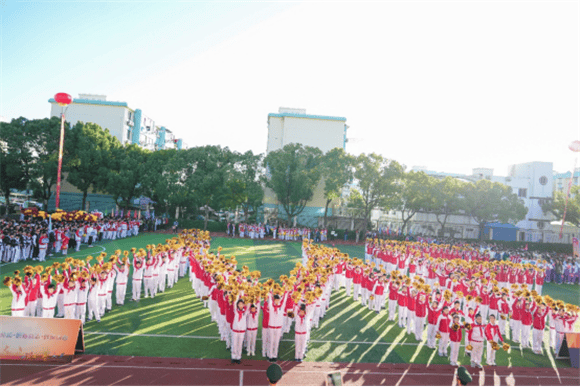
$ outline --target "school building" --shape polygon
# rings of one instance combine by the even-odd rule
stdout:
[[[305,109],[297,109],[280,107],[278,113],[268,113],[268,130],[267,153],[283,148],[287,144],[296,143],[321,149],[325,153],[337,147],[345,149],[347,141],[347,132],[346,117],[318,115],[307,114]],[[318,223],[318,218],[324,215],[325,203],[324,194],[324,183],[322,179],[315,190],[312,200],[308,202],[304,210],[294,221],[298,224],[316,227]],[[263,213],[263,220],[275,217],[282,219],[287,219],[286,212],[276,199],[274,192],[266,187],[264,196]],[[329,206],[328,216],[332,216],[333,208]]]
[[[79,122],[94,123],[107,130],[124,145],[136,144],[145,149],[152,151],[167,149],[186,149],[187,145],[169,129],[156,123],[154,119],[148,116],[140,109],[132,109],[127,102],[108,101],[106,95],[86,94],[79,94],[79,98],[74,98],[71,104],[65,108],[65,120],[72,126]],[[81,209],[82,201],[82,192],[66,181],[66,175],[64,175],[61,190],[61,197],[60,208],[67,210]],[[99,192],[95,193],[89,190],[84,210],[97,210],[104,211],[115,207],[115,203],[111,195]],[[63,110],[52,97],[49,101],[51,105],[50,117],[60,117]],[[55,191],[48,203],[48,210],[52,212],[55,208]]]

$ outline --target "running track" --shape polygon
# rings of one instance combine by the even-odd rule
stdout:
[[[102,385],[106,386],[119,385],[210,385],[251,386],[268,385],[265,372],[270,363],[256,360],[244,360],[241,365],[233,365],[229,360],[220,359],[156,358],[89,355],[77,356],[70,364],[30,363],[3,360],[0,366],[0,381],[2,385]],[[447,365],[434,365],[428,366],[416,364],[321,363],[309,362],[300,363],[285,361],[279,363],[285,373],[278,385],[325,385],[327,372],[341,372],[344,385],[421,385],[444,386],[455,385],[454,378],[455,367]],[[580,385],[580,374],[578,369],[570,368],[555,370],[551,368],[511,368],[498,366],[477,370],[468,368],[474,378],[472,385],[528,385],[532,386],[549,385]]]

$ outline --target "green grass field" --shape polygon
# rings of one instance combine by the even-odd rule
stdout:
[[[100,323],[91,320],[85,326],[86,353],[112,355],[209,358],[230,358],[230,353],[219,339],[218,329],[200,300],[194,296],[188,278],[181,278],[175,287],[151,299],[143,299],[138,303],[129,301],[131,290],[127,289],[127,301],[124,306],[116,306],[102,318]],[[448,364],[448,359],[437,356],[436,351],[425,346],[426,333],[422,342],[417,342],[413,335],[409,336],[394,322],[388,322],[386,312],[374,313],[345,295],[343,289],[332,294],[331,306],[318,329],[313,330],[306,361],[338,361],[343,362]],[[223,238],[214,238],[212,242],[212,250],[223,247],[222,254],[235,255],[239,266],[246,265],[252,270],[261,270],[263,279],[275,278],[288,273],[301,258],[301,243],[295,242],[257,241]],[[535,367],[568,367],[570,362],[555,360],[549,350],[545,356],[536,355],[528,349],[523,352],[513,346],[509,352],[498,351],[496,362],[500,365]],[[151,243],[162,243],[171,236],[165,234],[148,234],[113,242],[105,242],[90,249],[84,249],[70,256],[77,258],[98,254],[105,249],[110,255],[115,249],[128,250],[132,247],[142,247]],[[578,303],[580,293],[579,286],[545,284],[544,293],[568,302]],[[293,331],[281,341],[279,358],[285,360],[294,359]],[[0,314],[10,315],[11,292],[5,287],[0,290]],[[12,275],[13,271],[34,263],[29,262],[1,265],[2,275]],[[351,257],[362,257],[364,249],[360,246],[339,246],[343,252],[349,253]],[[470,359],[460,351],[459,363],[468,364]],[[63,256],[49,258],[45,265],[64,260]],[[256,352],[261,356],[261,342],[258,340]]]

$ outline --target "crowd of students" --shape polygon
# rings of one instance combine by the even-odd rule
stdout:
[[[210,252],[209,233],[197,230],[184,230],[179,236],[159,245],[123,252],[117,251],[108,259],[105,253],[82,260],[67,258],[64,263],[55,263],[50,266],[26,266],[23,280],[18,272],[4,280],[13,295],[11,315],[53,317],[56,309],[58,316],[99,321],[103,314],[112,308],[114,291],[117,305],[123,305],[132,266],[132,300],[139,301],[142,291],[145,297],[152,297],[175,284],[178,278],[188,275],[195,293],[209,310],[212,320],[216,322],[221,338],[230,349],[233,362],[240,362],[244,345],[249,356],[256,355],[258,327],[262,326],[262,356],[277,361],[280,340],[294,328],[295,360],[303,361],[312,329],[316,329],[329,308],[332,293],[344,288],[348,297],[377,313],[385,312],[389,321],[393,321],[419,342],[426,336],[426,345],[456,366],[461,346],[470,357],[472,367],[482,367],[484,348],[487,365],[495,365],[495,350],[510,347],[504,342],[508,339],[541,355],[544,347],[558,349],[565,331],[572,331],[578,316],[578,307],[542,295],[543,282],[546,276],[547,262],[538,258],[532,263],[514,255],[508,260],[495,261],[486,253],[467,245],[457,246],[386,240],[367,240],[364,260],[352,258],[336,249],[305,239],[302,245],[302,260],[287,276],[260,282],[260,271],[250,272],[248,267],[238,268],[235,257],[226,258],[218,247],[217,253]],[[544,343],[544,331],[549,333]]]
[[[317,228],[313,230],[307,227],[290,227],[282,225],[278,226],[278,227],[260,223],[256,224],[240,223],[236,224],[229,222],[226,227],[227,235],[232,237],[236,237],[236,226],[237,228],[237,235],[242,238],[263,239],[268,236],[270,236],[274,239],[289,241],[301,241],[305,239],[313,239],[318,242],[328,240],[328,230],[325,228]]]
[[[203,300],[219,329],[221,338],[232,351],[232,362],[240,362],[244,342],[248,355],[255,355],[257,332],[262,312],[262,356],[277,361],[280,339],[294,327],[295,345],[295,360],[301,361],[304,357],[311,330],[316,329],[329,306],[332,292],[345,287],[347,296],[378,313],[385,309],[390,321],[395,321],[419,342],[426,333],[428,347],[436,350],[440,356],[449,358],[450,364],[457,365],[460,347],[464,347],[473,367],[482,367],[485,348],[487,366],[495,366],[495,350],[509,350],[508,339],[539,354],[543,351],[544,331],[550,331],[546,345],[557,350],[565,331],[573,331],[579,307],[541,295],[545,272],[545,262],[523,263],[519,257],[506,261],[490,261],[489,255],[467,246],[461,247],[379,240],[367,241],[364,261],[350,258],[336,249],[314,244],[306,239],[303,244],[303,261],[278,283],[271,279],[262,283],[258,282],[260,272],[250,272],[248,268],[237,269],[235,257],[227,258],[219,254],[192,255],[190,278],[195,294]]]
[[[134,249],[122,252],[118,250],[108,258],[104,252],[94,258],[90,256],[83,260],[69,257],[63,263],[55,262],[49,266],[25,266],[22,278],[20,271],[15,271],[13,277],[6,276],[3,282],[12,293],[11,315],[18,317],[62,317],[81,320],[83,324],[93,319],[100,321],[103,315],[113,307],[113,300],[119,305],[123,305],[126,297],[127,285],[131,279],[132,301],[140,301],[142,291],[145,297],[155,297],[156,294],[174,286],[178,278],[186,275],[187,257],[194,251],[198,252],[209,246],[209,234],[199,231],[192,231],[186,237],[167,240],[165,245],[147,245],[146,249]]]
[[[40,220],[29,217],[19,221],[7,219],[0,219],[0,261],[7,263],[14,263],[24,260],[45,261],[47,256],[58,254],[66,255],[69,249],[73,249],[78,252],[83,243],[91,247],[94,242],[105,240],[114,240],[138,235],[141,224],[141,220],[116,217],[109,217],[101,218],[95,221],[73,220],[50,221],[46,220]]]

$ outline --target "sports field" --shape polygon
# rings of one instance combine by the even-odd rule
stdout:
[[[100,323],[93,321],[85,325],[86,353],[98,355],[207,358],[230,359],[230,352],[225,349],[225,343],[220,341],[217,326],[211,321],[209,312],[193,294],[188,278],[181,278],[175,287],[157,295],[154,299],[143,299],[139,302],[129,302],[131,291],[127,290],[127,301],[124,306],[114,306],[112,312],[107,312]],[[333,293],[330,308],[318,329],[313,330],[306,361],[328,362],[449,364],[448,358],[439,357],[435,351],[425,346],[425,341],[417,342],[412,335],[408,335],[394,322],[388,322],[386,312],[377,313],[369,310],[346,296],[343,288],[339,293]],[[261,270],[263,279],[275,278],[288,273],[301,258],[301,244],[297,242],[254,241],[246,239],[214,238],[212,242],[212,250],[223,247],[222,254],[235,255],[239,266],[246,265],[252,270]],[[522,351],[508,340],[512,347],[509,352],[498,351],[496,361],[497,365],[533,367],[569,367],[569,361],[556,361],[548,350],[544,356],[536,355],[529,349]],[[104,250],[110,254],[117,249],[128,250],[132,247],[143,247],[148,244],[163,243],[171,234],[147,234],[122,240],[105,242],[90,249],[86,248],[77,253],[67,255],[78,259],[97,254]],[[568,302],[578,303],[580,292],[578,286],[545,284],[544,293]],[[293,331],[282,338],[279,359],[289,360],[294,358],[294,335]],[[0,314],[10,315],[11,293],[5,286],[0,291]],[[344,252],[349,253],[351,257],[363,257],[363,246],[337,245]],[[12,275],[15,270],[36,262],[5,264],[0,267],[3,275]],[[48,260],[44,265],[48,265],[56,260],[63,261],[65,257],[59,255]],[[469,359],[460,351],[459,363],[469,364]],[[261,355],[261,343],[257,342],[257,353]]]

